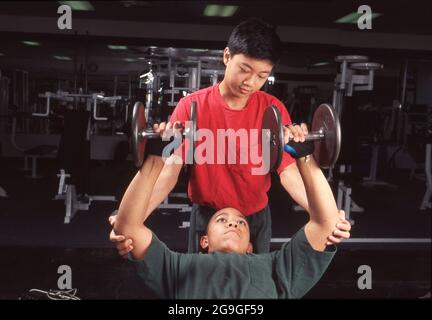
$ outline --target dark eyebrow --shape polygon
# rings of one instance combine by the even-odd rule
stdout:
[[[226,217],[228,213],[224,212],[221,213],[214,217],[216,218],[213,219],[217,220],[219,217],[223,216]],[[246,218],[242,215],[235,215],[239,218],[243,220],[247,223],[248,223]]]
[[[252,66],[251,66],[245,62],[242,62],[241,65],[244,66],[245,66],[253,70]],[[261,73],[269,74],[272,72],[270,71],[262,71],[258,73],[262,74]]]

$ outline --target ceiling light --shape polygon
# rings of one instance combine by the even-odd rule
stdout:
[[[188,49],[191,50],[193,52],[199,52],[199,53],[203,52],[207,52],[208,50],[209,49],[205,49],[191,48],[193,49]]]
[[[362,16],[363,16],[363,13],[353,12],[340,18],[333,22],[338,23],[342,23],[357,24],[358,19]],[[382,15],[381,13],[372,13],[371,18],[373,19]]]
[[[121,45],[108,45],[108,48],[114,50],[127,50],[128,48],[127,46]]]
[[[226,5],[207,5],[203,13],[204,16],[217,17],[230,17],[234,15],[238,8],[238,6]]]
[[[41,44],[39,42],[29,41],[21,41],[22,43],[30,46],[40,46]]]
[[[53,56],[53,57],[58,60],[70,61],[73,60],[69,57],[65,56],[58,56],[57,55]]]
[[[311,66],[315,67],[329,65],[329,62],[318,62],[316,63],[315,63]]]
[[[57,1],[61,4],[70,6],[72,10],[77,11],[93,11],[95,10],[92,4],[88,1]]]

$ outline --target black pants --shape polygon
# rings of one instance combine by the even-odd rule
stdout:
[[[253,253],[266,253],[270,251],[271,233],[271,216],[268,204],[265,208],[253,214],[246,217],[248,221],[251,235],[251,240],[253,247]],[[207,207],[193,204],[190,219],[190,223],[188,243],[188,253],[195,253],[200,252],[200,237],[206,233],[206,228],[209,220],[216,210]]]

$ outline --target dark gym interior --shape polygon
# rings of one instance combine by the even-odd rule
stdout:
[[[251,17],[258,17],[275,26],[283,47],[282,59],[262,89],[280,99],[295,122],[311,123],[313,113],[321,103],[336,104],[340,117],[342,139],[339,158],[331,170],[324,170],[340,210],[344,209],[352,226],[351,237],[340,244],[336,256],[322,278],[303,299],[431,299],[432,89],[432,4],[425,1],[359,1],[324,0],[318,1],[30,1],[0,1],[0,183],[0,300],[28,299],[30,290],[58,290],[59,266],[67,265],[72,270],[72,285],[79,299],[155,299],[143,286],[130,263],[119,256],[109,237],[111,229],[107,219],[118,207],[125,191],[138,169],[134,164],[130,130],[133,105],[137,100],[145,103],[149,123],[167,121],[181,97],[220,82],[225,74],[221,56],[234,25]],[[185,167],[171,195],[149,218],[148,225],[171,249],[186,253],[188,240],[188,225],[191,203],[186,197],[188,174]],[[272,217],[272,249],[277,249],[307,222],[307,213],[299,209],[281,185],[276,174],[272,173],[272,185],[268,194]],[[357,9],[366,4],[372,9],[371,29],[359,29]],[[62,28],[58,7],[68,4],[72,9],[71,28]],[[364,265],[372,271],[372,287],[364,288],[360,284]],[[340,81],[344,63],[349,73],[342,89]]]

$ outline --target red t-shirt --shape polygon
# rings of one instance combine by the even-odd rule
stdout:
[[[188,195],[192,202],[202,205],[208,205],[218,210],[227,207],[234,207],[244,214],[249,215],[257,212],[265,207],[268,201],[267,193],[271,184],[271,178],[269,173],[262,175],[252,175],[252,167],[258,168],[262,165],[251,163],[250,147],[257,138],[251,138],[250,129],[256,129],[255,137],[260,135],[263,113],[268,106],[274,105],[278,108],[284,125],[291,124],[291,119],[282,102],[275,97],[262,91],[257,91],[250,96],[246,106],[240,110],[233,110],[225,102],[219,91],[219,84],[195,92],[181,99],[177,105],[170,119],[171,122],[179,121],[183,123],[190,120],[190,110],[192,101],[197,101],[197,130],[208,129],[206,134],[201,132],[195,144],[195,154],[205,156],[209,159],[214,159],[213,163],[208,162],[192,165],[188,187]],[[246,132],[250,140],[240,145],[241,138],[237,138],[235,143],[235,163],[229,163],[228,152],[218,155],[218,145],[225,144],[225,150],[234,150],[228,147],[228,142],[218,139],[218,130],[231,128],[237,132]],[[296,161],[290,155],[284,152],[281,164],[277,170],[279,175],[285,167]],[[206,151],[212,150],[211,143],[200,147],[201,143],[206,143],[208,134],[211,130],[214,138],[213,156]],[[256,148],[255,144],[254,154],[261,156],[261,147]],[[224,164],[218,164],[218,156],[225,160]],[[241,158],[242,154],[247,156],[247,162],[243,160]]]

